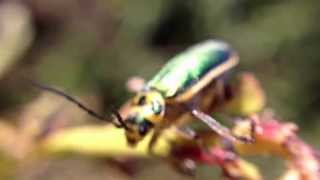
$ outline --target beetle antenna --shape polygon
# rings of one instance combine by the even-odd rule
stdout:
[[[108,121],[112,123],[117,127],[121,128],[122,127],[126,129],[129,129],[126,125],[121,116],[119,112],[115,110],[112,110],[112,114],[114,115],[119,122],[119,124],[112,121],[107,120],[105,117],[97,113],[91,109],[82,104],[82,103],[73,97],[67,94],[60,90],[47,86],[31,80],[27,80],[31,83],[31,85],[35,87],[52,93],[65,98],[66,99],[76,105],[81,109],[88,113],[90,115],[100,120],[104,121]]]
[[[115,126],[120,128],[122,127],[126,130],[131,130],[124,121],[119,112],[113,108],[111,110],[112,113],[118,121],[119,123],[120,124],[115,124]]]

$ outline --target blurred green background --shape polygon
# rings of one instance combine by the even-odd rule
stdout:
[[[295,121],[301,128],[300,135],[309,143],[320,148],[320,92],[320,25],[318,20],[320,0],[271,0],[267,1],[251,0],[140,0],[133,1],[119,0],[30,0],[21,1],[1,0],[0,5],[0,114],[2,121],[17,125],[17,116],[24,105],[32,100],[39,92],[31,89],[23,82],[21,77],[28,77],[62,89],[71,94],[96,97],[97,103],[106,112],[111,106],[118,107],[130,96],[125,87],[127,79],[133,76],[139,76],[150,79],[168,59],[178,52],[191,45],[210,38],[223,39],[233,46],[240,54],[240,65],[237,70],[254,72],[260,80],[267,94],[268,104],[285,120]],[[14,171],[1,163],[15,164],[8,159],[0,162],[0,174],[10,174],[4,177],[20,179],[72,179],[121,179],[113,174],[122,174],[116,170],[95,159],[79,157],[67,157],[66,160],[55,160],[45,163],[49,168],[45,169],[41,162],[30,165],[30,169]],[[187,178],[177,174],[161,161],[144,161],[139,166],[137,179],[160,179],[176,177],[182,179]],[[216,168],[206,167],[200,169],[196,179],[214,179]],[[266,161],[274,162],[268,158]],[[109,177],[112,172],[113,178]]]

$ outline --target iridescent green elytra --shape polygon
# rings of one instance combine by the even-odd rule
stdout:
[[[210,40],[192,47],[172,58],[161,70],[158,74],[147,83],[147,88],[152,88],[156,89],[162,93],[165,98],[171,98],[179,96],[187,92],[188,89],[193,88],[200,86],[194,93],[198,91],[215,78],[224,73],[230,69],[238,63],[238,59],[235,53],[227,44],[220,41]],[[205,82],[199,83],[202,81],[207,81]]]

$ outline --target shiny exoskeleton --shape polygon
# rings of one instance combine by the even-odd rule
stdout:
[[[117,127],[124,128],[128,144],[134,146],[139,142],[152,130],[154,131],[152,138],[149,144],[149,150],[151,150],[158,137],[164,129],[174,125],[184,133],[191,136],[195,136],[195,133],[189,129],[185,132],[183,128],[188,121],[194,119],[198,119],[206,124],[219,135],[228,140],[233,141],[251,142],[249,138],[239,137],[232,134],[229,129],[223,126],[209,115],[213,112],[230,98],[230,94],[228,90],[228,84],[225,77],[238,63],[239,58],[236,52],[225,43],[221,41],[209,40],[198,44],[186,50],[174,57],[149,81],[145,84],[143,88],[118,111],[113,111],[114,117],[112,121]],[[96,113],[83,105],[75,99],[58,90],[32,82],[32,84],[42,89],[47,90],[59,95],[63,96],[90,114],[99,119],[106,120],[106,118]]]
[[[126,131],[127,142],[131,145],[135,145],[140,141],[148,134],[150,130],[154,129],[154,133],[150,143],[150,149],[156,141],[162,130],[172,125],[182,126],[192,119],[198,119],[204,122],[218,134],[231,141],[241,140],[246,142],[250,140],[232,135],[228,129],[223,126],[210,116],[208,114],[213,112],[229,98],[228,89],[228,85],[225,80],[225,76],[238,62],[238,54],[225,43],[220,41],[209,40],[194,46],[188,49],[174,57],[161,69],[159,73],[146,83],[143,89],[120,110],[123,116],[118,116],[118,121],[123,121]]]

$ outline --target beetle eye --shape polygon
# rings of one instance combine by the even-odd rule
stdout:
[[[141,125],[140,124],[139,130],[139,134],[143,136],[146,134],[149,128],[147,126]]]
[[[129,116],[126,120],[127,123],[131,124],[135,124],[136,118],[135,116]]]
[[[163,110],[163,108],[161,104],[157,101],[156,102],[152,102],[152,109],[155,115],[159,115]]]
[[[139,125],[139,134],[142,136],[146,135],[146,134],[149,130],[152,126],[153,128],[153,125],[150,121],[146,120]]]
[[[146,96],[141,96],[139,99],[137,104],[140,106],[144,105],[146,102]]]

